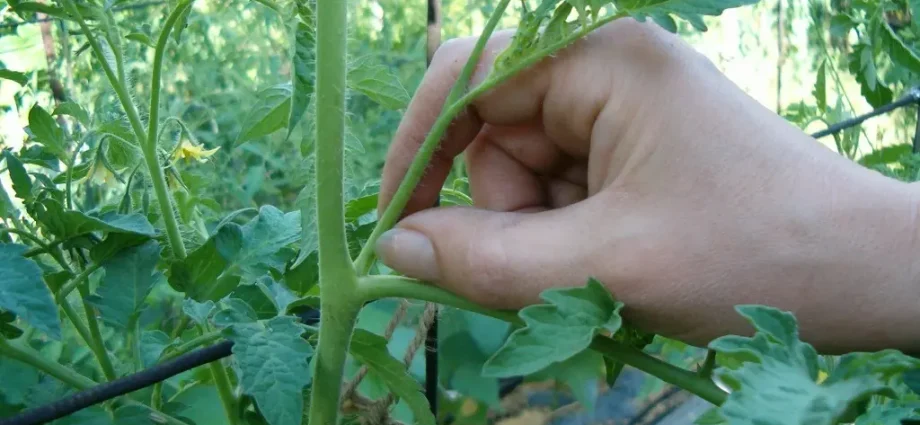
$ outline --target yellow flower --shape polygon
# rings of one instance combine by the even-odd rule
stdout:
[[[84,176],[76,181],[77,184],[81,184],[88,181],[99,185],[106,186],[114,184],[117,180],[114,174],[98,159],[93,162],[90,168]]]
[[[185,158],[186,161],[196,160],[199,162],[203,162],[221,148],[219,147],[208,150],[205,149],[200,145],[195,144],[187,140],[183,140],[178,149],[176,149],[173,155],[173,161]]]

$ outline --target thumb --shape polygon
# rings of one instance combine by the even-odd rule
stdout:
[[[599,250],[589,242],[603,239],[591,237],[588,212],[583,202],[563,208],[535,213],[490,211],[475,208],[455,207],[429,209],[408,216],[393,229],[383,234],[376,245],[377,255],[384,264],[402,274],[430,282],[489,308],[519,308],[539,301],[539,292],[550,287],[582,285],[591,274],[591,256]]]

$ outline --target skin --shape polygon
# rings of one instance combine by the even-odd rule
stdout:
[[[765,304],[793,312],[799,321],[801,338],[827,353],[897,348],[909,352],[920,352],[917,215],[918,187],[879,175],[837,155],[747,95],[682,40],[654,25],[624,19],[611,23],[476,100],[450,127],[398,225],[381,238],[376,248],[380,260],[400,273],[427,281],[492,308],[518,308],[540,301],[539,293],[546,288],[583,285],[589,276],[597,277],[625,305],[624,318],[641,328],[699,346],[725,334],[751,335],[752,329],[733,309],[737,304]],[[437,114],[476,40],[454,39],[440,47],[394,138],[384,168],[379,208],[382,213]],[[455,155],[465,154],[475,207],[427,208],[434,203]],[[492,37],[470,84],[474,86],[485,80],[494,59],[509,42],[513,31],[503,31]]]

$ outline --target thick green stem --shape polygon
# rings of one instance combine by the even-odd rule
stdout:
[[[316,10],[317,24],[316,47],[316,150],[315,154],[317,227],[319,235],[319,264],[320,286],[322,293],[321,308],[323,315],[320,326],[310,406],[309,423],[316,425],[337,425],[339,418],[340,392],[346,356],[357,315],[362,305],[356,294],[357,278],[349,255],[345,230],[343,197],[344,141],[345,122],[347,2],[339,0],[318,0]]]
[[[344,172],[345,99],[346,85],[346,47],[347,3],[339,0],[317,0],[316,71],[316,149],[315,154],[316,208],[319,243],[320,277],[337,278],[329,274],[353,275],[345,230],[343,190]],[[348,282],[335,282],[341,286]],[[302,229],[306,232],[313,229]]]
[[[237,425],[240,423],[236,412],[236,405],[237,401],[233,395],[232,387],[228,376],[225,369],[219,360],[208,364],[209,369],[218,391],[229,425]]]
[[[678,386],[716,405],[721,405],[728,395],[709,379],[701,377],[695,373],[670,364],[649,355],[638,349],[604,336],[596,336],[591,344],[591,348],[608,357],[652,375],[664,381]],[[360,278],[358,285],[358,292],[364,302],[371,301],[382,298],[406,298],[438,303],[482,314],[518,325],[523,325],[522,321],[514,312],[490,310],[476,305],[458,296],[444,290],[414,279],[391,276],[368,276]]]
[[[338,296],[330,296],[324,293],[321,302],[322,319],[319,333],[313,383],[311,394],[309,423],[320,425],[337,425],[339,421],[339,410],[345,361],[357,316],[362,304],[353,299],[349,300],[352,295]]]
[[[0,354],[19,361],[34,367],[63,382],[68,385],[81,390],[88,389],[98,384],[86,376],[82,375],[63,365],[52,361],[43,356],[38,352],[30,348],[0,338]]]
[[[116,374],[103,340],[98,322],[96,318],[93,306],[89,304],[86,300],[89,295],[89,290],[83,285],[79,285],[78,288],[87,320],[88,329],[92,338],[88,343],[96,356],[102,368],[104,374],[107,380],[111,381],[117,378]]]
[[[373,230],[367,242],[363,247],[355,262],[355,266],[359,274],[363,275],[367,273],[372,265],[374,245],[382,233],[388,230],[396,223],[412,193],[422,176],[438,144],[448,125],[466,104],[461,107],[456,107],[456,102],[466,90],[470,79],[477,65],[488,40],[498,24],[510,0],[501,0],[492,13],[458,78],[445,100],[441,115],[417,153],[398,189]]]
[[[31,366],[79,390],[86,390],[98,385],[98,383],[61,364],[50,361],[32,348],[0,338],[0,355],[14,359]],[[150,407],[142,403],[136,402],[125,398],[120,400],[125,404],[140,407],[149,411],[152,419],[159,423],[174,425],[188,425],[187,423]]]
[[[137,141],[142,148],[144,159],[148,169],[160,209],[168,239],[174,254],[178,258],[185,258],[186,250],[178,228],[178,224],[173,207],[173,201],[167,190],[164,173],[158,162],[156,147],[145,142],[147,138],[137,109],[126,88],[107,61],[99,43],[94,34],[88,27],[79,11],[71,0],[62,0],[68,11],[76,18],[105,74],[124,109]],[[162,33],[168,34],[172,25],[168,27],[164,26]],[[155,72],[154,77],[159,82],[160,72]],[[177,10],[182,7],[181,3]]]

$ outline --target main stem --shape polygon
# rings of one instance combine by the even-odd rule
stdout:
[[[345,114],[347,2],[340,0],[318,0],[316,8],[316,141],[315,161],[317,227],[319,238],[319,267],[322,313],[311,396],[309,422],[313,425],[334,425],[338,423],[342,381],[346,356],[357,315],[362,305],[356,293],[357,277],[348,251],[344,218],[343,187]],[[314,229],[302,229],[306,232]]]

